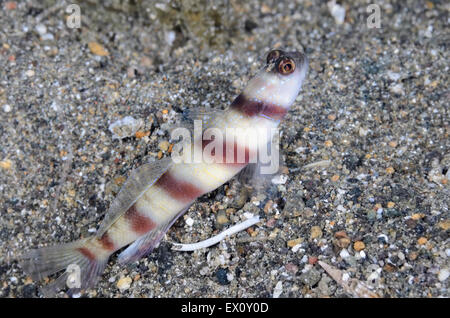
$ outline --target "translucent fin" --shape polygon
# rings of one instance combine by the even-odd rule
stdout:
[[[237,176],[237,180],[238,179],[240,183],[247,185],[252,185],[256,180],[259,176],[259,175],[257,171],[259,167],[259,164],[255,163],[251,163],[241,170]]]
[[[202,122],[202,129],[203,131],[209,128],[214,127],[215,119],[223,117],[224,110],[216,110],[196,109],[192,110],[187,108],[183,113],[177,115],[177,124],[174,125],[168,130],[172,131],[178,128],[186,128],[191,132],[191,136],[194,129],[194,121],[199,120]]]
[[[133,170],[117,196],[112,203],[97,233],[97,237],[101,237],[108,229],[119,218],[142,196],[144,192],[148,190],[173,163],[172,158],[164,158],[164,159],[151,163],[145,164]]]
[[[31,276],[33,280],[39,281],[48,276],[64,270],[65,272],[52,283],[42,288],[42,292],[45,297],[51,297],[64,287],[68,287],[70,293],[76,290],[89,288],[94,285],[103,271],[107,263],[109,256],[102,259],[98,257],[88,257],[79,250],[88,245],[90,238],[71,243],[38,249],[29,251],[20,257],[19,264],[27,274]]]
[[[253,163],[249,163],[245,168],[241,170],[237,177],[238,181],[243,185],[251,189],[250,194],[257,197],[261,194],[266,194],[268,190],[272,185],[272,179],[280,172],[280,168],[283,164],[283,156],[280,154],[277,159],[278,161],[271,173],[265,173],[273,169],[263,169],[263,167],[269,168],[270,164],[262,164],[261,162]],[[268,146],[269,151],[271,152],[270,143]]]
[[[183,123],[191,123],[195,120],[201,120],[204,129],[210,128],[216,118],[218,118],[223,115],[223,110],[197,110],[199,109],[192,110],[188,109],[183,112]]]
[[[139,238],[126,249],[118,255],[118,259],[119,263],[124,264],[135,262],[144,256],[150,253],[158,244],[170,227],[174,224],[176,220],[188,210],[188,207],[180,212],[173,218],[167,222],[161,225],[144,235]]]
[[[237,178],[239,182],[242,186],[246,187],[249,198],[253,196],[253,197],[257,197],[261,194],[267,194],[268,190],[271,185],[271,178],[275,175],[265,175],[260,173],[260,164],[256,163],[252,163],[254,164],[249,164],[238,174]]]

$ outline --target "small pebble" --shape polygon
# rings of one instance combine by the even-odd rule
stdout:
[[[189,217],[190,218],[187,218],[185,222],[186,222],[187,225],[191,227],[194,223],[194,220],[193,219]]]
[[[289,176],[281,174],[283,175],[278,175],[273,178],[272,178],[271,182],[274,184],[285,184],[288,179],[288,177]]]
[[[43,41],[50,41],[54,40],[54,37],[52,33],[47,33],[45,34],[41,36],[43,37],[41,37]]]
[[[264,207],[264,211],[266,214],[269,213],[270,209],[274,206],[274,202],[271,200],[267,201],[267,202]]]
[[[303,238],[299,238],[291,240],[290,239],[287,243],[288,248],[289,247],[293,247],[297,245],[302,243],[303,242]]]
[[[246,212],[242,215],[246,218],[244,219],[251,219],[254,215],[253,214],[249,212]]]
[[[99,56],[108,56],[109,54],[109,52],[100,44],[96,42],[90,42],[89,41],[88,46],[91,52],[92,53]]]
[[[379,235],[378,235],[377,239],[380,243],[385,244],[389,243],[388,242],[388,238],[385,234],[381,234]]]
[[[334,114],[330,114],[326,117],[331,121],[337,120],[336,119],[336,115]]]
[[[321,228],[318,226],[314,226],[311,228],[310,239],[312,239],[321,238],[323,234]]]
[[[262,4],[261,7],[261,13],[266,14],[271,13],[272,9],[268,6],[266,4]]]
[[[118,287],[120,291],[124,291],[130,288],[132,281],[132,279],[130,277],[126,276],[127,277],[122,277],[117,283],[117,287]]]
[[[442,230],[446,231],[450,229],[450,219],[448,220],[446,220],[438,223],[438,225]]]
[[[425,216],[424,214],[420,213],[416,213],[412,215],[411,218],[413,220],[417,220],[415,221],[419,220]]]
[[[306,285],[310,287],[314,286],[315,285],[320,281],[321,277],[321,275],[319,271],[313,268],[305,272],[300,275],[299,280]],[[311,265],[307,265],[305,266],[309,266]]]
[[[449,270],[445,268],[445,269],[440,270],[438,274],[438,278],[440,282],[444,282],[449,276],[450,274]]]
[[[417,242],[419,245],[423,245],[427,243],[427,238],[423,237],[420,237]]]
[[[159,144],[159,148],[160,150],[165,152],[166,151],[167,151],[170,145],[171,144],[167,141],[161,141]]]
[[[316,263],[317,263],[318,259],[317,257],[313,256],[312,256],[308,258],[308,264],[313,265]]]
[[[362,127],[361,126],[359,130],[359,135],[362,137],[368,136],[367,135],[369,131],[369,129]]]
[[[0,161],[0,168],[7,170],[11,169],[12,163],[12,161],[8,159],[4,159],[6,160]]]
[[[294,274],[298,271],[298,266],[292,263],[289,263],[285,265],[286,270],[291,273]]]
[[[398,83],[397,84],[391,85],[389,88],[392,93],[400,95],[404,95],[405,93],[403,85],[404,84]]]
[[[388,78],[393,81],[397,81],[399,78],[400,80],[401,74],[393,72],[394,71],[388,71],[387,74]]]
[[[227,276],[228,274],[228,269],[223,268],[219,268],[216,273],[216,277],[218,280],[219,284],[223,285],[227,285],[230,283]]]
[[[344,259],[350,257],[350,255],[348,251],[346,250],[348,249],[342,249],[339,255]]]
[[[12,109],[10,105],[9,104],[5,104],[3,107],[3,111],[7,113],[9,113]]]
[[[386,169],[386,173],[391,174],[393,174],[395,171],[393,167],[389,167]]]
[[[283,286],[281,281],[278,281],[274,289],[273,294],[273,298],[280,298],[278,297],[282,294],[283,290]]]
[[[343,281],[345,282],[349,280],[350,276],[348,273],[343,273],[342,278]]]
[[[216,216],[216,221],[217,225],[221,226],[225,225],[229,223],[229,220],[225,212],[226,211],[219,211]]]
[[[139,139],[149,136],[150,132],[148,131],[137,131],[135,134],[136,138]]]
[[[416,260],[418,256],[418,253],[416,252],[410,252],[408,255],[409,260],[412,261]]]
[[[346,238],[348,237],[346,232],[344,231],[338,231],[334,234],[335,236],[335,237],[339,239],[342,238]]]
[[[359,252],[360,251],[364,249],[365,249],[365,244],[361,241],[357,241],[353,244],[355,245],[353,246],[355,250]]]
[[[118,120],[113,123],[109,125],[109,129],[113,134],[113,138],[117,138],[122,139],[128,137],[135,136],[135,134],[143,124],[143,121],[139,119],[135,119],[131,116],[127,116],[122,119]]]
[[[392,208],[395,206],[395,203],[391,201],[390,200],[387,204],[387,207],[391,209]]]
[[[395,141],[390,141],[389,144],[389,146],[393,148],[397,147],[397,142]]]
[[[350,238],[346,237],[344,237],[340,238],[337,242],[336,245],[341,248],[346,248],[350,245],[351,241]]]
[[[172,46],[173,43],[176,37],[176,36],[175,32],[171,31],[165,33],[165,39],[168,46]]]
[[[9,1],[5,2],[5,9],[10,10],[15,10],[17,8],[17,4],[16,1]]]
[[[45,25],[41,24],[37,24],[35,28],[36,28],[36,30],[39,34],[40,35],[42,36],[43,35],[47,32],[47,29]]]
[[[266,222],[266,225],[269,227],[274,227],[276,223],[276,219],[274,218],[272,218],[270,219]]]
[[[338,24],[339,25],[344,23],[346,12],[346,8],[339,4],[337,4],[335,0],[331,0],[333,1],[328,1],[327,5],[330,13],[333,17],[337,25]]]
[[[333,142],[330,140],[326,140],[325,142],[325,146],[328,147],[332,147],[333,146]]]

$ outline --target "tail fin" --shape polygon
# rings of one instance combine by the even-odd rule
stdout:
[[[52,283],[42,288],[42,292],[45,297],[52,297],[61,289],[67,286],[69,289],[68,293],[72,293],[77,290],[91,287],[97,280],[106,266],[109,256],[103,256],[101,257],[97,254],[90,252],[88,247],[92,238],[88,238],[77,241],[71,243],[38,249],[29,251],[20,257],[20,265],[27,274],[31,276],[33,280],[41,280],[46,277],[64,270],[66,271]]]

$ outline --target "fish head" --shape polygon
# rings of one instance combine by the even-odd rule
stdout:
[[[300,91],[308,69],[308,59],[305,54],[297,51],[291,52],[276,49],[269,52],[266,58],[266,64],[255,77],[250,80],[244,91],[245,95],[251,99],[258,100],[267,103],[275,104],[282,107],[289,108],[294,102]]]

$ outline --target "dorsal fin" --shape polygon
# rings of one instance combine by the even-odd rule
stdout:
[[[151,163],[145,164],[133,170],[121,189],[119,193],[111,204],[109,209],[96,235],[100,237],[106,232],[111,225],[117,221],[141,196],[145,191],[149,188],[166,172],[168,168],[172,166],[173,162],[171,158],[164,158],[164,159]]]

